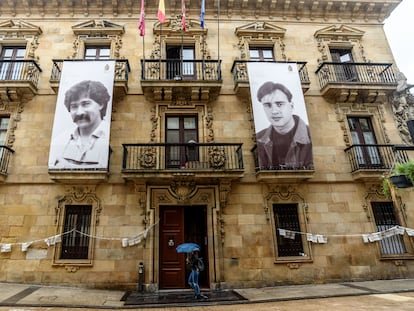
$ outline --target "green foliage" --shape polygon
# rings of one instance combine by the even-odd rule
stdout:
[[[392,176],[401,175],[405,175],[414,185],[414,163],[413,161],[410,161],[402,163],[397,163],[394,168],[391,172],[387,172],[383,177],[382,184],[382,189],[385,196],[389,198],[391,195],[391,187],[395,187],[392,183],[389,178]]]

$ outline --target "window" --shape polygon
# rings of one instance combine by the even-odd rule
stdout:
[[[195,63],[193,62],[195,58],[195,50],[193,46],[167,46],[166,52],[167,60],[167,79],[193,79],[195,76]]]
[[[192,141],[197,142],[198,140],[198,135],[197,116],[185,116],[170,116],[166,117],[166,143],[179,144],[187,144]],[[193,161],[197,159],[197,152],[196,148],[191,146],[191,145],[184,145],[168,146],[166,150],[167,163],[167,167],[172,168],[177,168],[185,166],[185,163],[189,161]]]
[[[89,237],[91,222],[92,205],[68,205],[65,207],[64,226],[62,240],[61,254],[60,259],[88,259],[90,239]]]
[[[330,53],[332,58],[332,61],[336,63],[342,63],[335,65],[335,73],[339,82],[353,82],[358,81],[357,68],[353,63],[354,63],[353,57],[351,49],[330,49]]]
[[[297,233],[301,232],[301,228],[300,224],[297,204],[287,203],[289,204],[273,204],[273,208],[274,222],[276,229],[276,235],[277,249],[278,257],[297,256],[305,256],[304,248],[302,240],[302,235]],[[291,236],[281,236],[278,229],[283,229],[292,231],[296,232]]]
[[[378,231],[383,231],[391,228],[395,226],[399,225],[394,212],[393,202],[371,202],[372,209],[375,221],[376,227]],[[403,239],[403,236],[399,235],[393,235],[393,236],[385,238],[380,241],[380,247],[382,255],[389,255],[402,254],[406,253],[406,250]]]
[[[7,134],[8,127],[10,118],[8,117],[0,117],[0,146],[4,146],[6,144]]]
[[[356,156],[358,163],[359,167],[367,167],[380,166],[382,162],[379,150],[376,146],[371,146],[377,144],[371,120],[369,117],[348,117],[348,123],[350,130],[353,145],[368,145],[366,146],[357,146],[355,150],[356,150]]]
[[[110,47],[106,46],[86,46],[85,50],[85,54],[84,58],[85,60],[104,59],[110,59]]]
[[[1,60],[0,67],[0,80],[20,80],[22,72],[23,66],[23,62],[20,61],[24,59],[26,50],[25,47],[15,47],[12,46],[8,47],[4,47],[1,52],[0,56]]]
[[[250,47],[249,50],[249,54],[250,60],[270,61],[273,61],[274,59],[273,51],[272,48],[258,47]]]

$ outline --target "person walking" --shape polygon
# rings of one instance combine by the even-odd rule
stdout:
[[[189,264],[191,268],[191,272],[188,279],[188,283],[190,286],[194,291],[194,299],[196,299],[209,298],[206,296],[201,294],[199,284],[198,282],[199,278],[200,269],[202,262],[198,251],[194,251],[192,252],[187,254],[187,259],[186,257],[187,264]]]

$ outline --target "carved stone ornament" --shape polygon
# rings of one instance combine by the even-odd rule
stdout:
[[[270,213],[270,206],[274,203],[298,203],[298,206],[302,208],[306,221],[309,221],[308,210],[308,205],[302,196],[298,194],[293,186],[289,185],[284,185],[268,184],[268,192],[265,196],[265,202],[266,200],[265,208],[265,212],[269,221],[271,215],[267,215]]]
[[[176,180],[178,181],[173,181],[170,187],[172,193],[174,197],[175,197],[180,201],[186,201],[191,197],[194,195],[196,189],[196,185],[194,181],[180,180]]]
[[[226,154],[223,146],[213,146],[208,148],[209,162],[211,167],[215,169],[220,169],[224,167],[226,163]]]
[[[157,154],[156,149],[157,148],[148,146],[143,148],[139,155],[139,162],[141,167],[146,168],[155,168],[157,164]]]

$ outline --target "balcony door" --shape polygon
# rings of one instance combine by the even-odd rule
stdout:
[[[356,156],[358,163],[359,167],[376,167],[380,166],[382,162],[379,150],[376,146],[371,146],[377,144],[377,142],[374,131],[372,125],[371,119],[368,117],[349,117],[348,122],[351,134],[353,145],[369,145],[367,146],[360,146],[356,147]]]
[[[195,78],[195,63],[193,62],[195,59],[195,50],[193,46],[183,46],[167,46],[166,54],[167,56],[167,79],[184,80],[190,80]]]
[[[24,59],[26,51],[25,47],[3,47],[2,52],[1,50],[0,58],[2,61],[0,64],[0,80],[20,80],[24,66],[23,68],[23,62],[20,61]]]
[[[356,67],[355,67],[351,49],[330,49],[331,56],[333,62],[342,64],[335,65],[335,72],[339,83],[340,82],[354,82],[358,81],[358,77]]]
[[[197,146],[191,145],[191,142],[198,142],[198,125],[197,116],[168,116],[166,119],[166,141],[167,145],[166,150],[166,164],[167,168],[180,168],[185,167],[187,162],[197,160],[198,154],[196,147]]]

